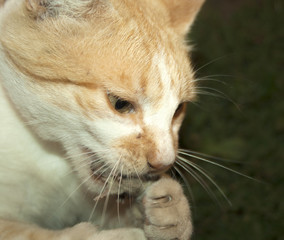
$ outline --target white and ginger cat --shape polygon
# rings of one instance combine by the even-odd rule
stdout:
[[[0,191],[0,240],[32,239],[36,240],[51,239],[82,240],[135,239],[189,239],[192,231],[189,206],[180,184],[165,174],[175,161],[178,145],[178,132],[184,116],[186,102],[193,100],[195,93],[193,71],[191,67],[184,39],[204,0],[5,0],[0,2]]]

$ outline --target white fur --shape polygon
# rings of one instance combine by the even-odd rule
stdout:
[[[152,106],[145,105],[144,110],[144,121],[145,125],[150,127],[151,129],[155,129],[155,136],[159,151],[159,159],[165,166],[172,164],[175,159],[175,153],[174,149],[171,135],[172,127],[172,118],[176,108],[179,103],[178,101],[178,97],[175,92],[171,87],[171,79],[172,77],[170,71],[171,67],[166,64],[166,59],[164,54],[157,54],[153,57],[152,62],[152,67],[153,71],[157,71],[159,74],[159,79],[163,85],[163,89],[157,89],[163,92],[163,96],[159,103],[159,108],[154,112]]]
[[[49,144],[42,141],[37,137],[31,133],[20,117],[14,110],[3,90],[3,86],[0,86],[0,117],[1,134],[0,137],[0,216],[10,219],[15,219],[34,222],[35,220],[51,227],[61,227],[75,223],[77,216],[83,216],[87,213],[81,206],[86,205],[79,191],[71,197],[77,201],[69,201],[64,208],[57,208],[65,200],[78,184],[77,179],[73,174],[69,174],[71,170],[66,162],[60,149],[54,144]],[[50,220],[45,223],[41,216],[50,216]]]

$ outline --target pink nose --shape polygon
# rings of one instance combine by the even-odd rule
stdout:
[[[159,161],[154,161],[148,160],[147,163],[150,168],[157,171],[163,171],[170,167],[170,165],[166,165]]]

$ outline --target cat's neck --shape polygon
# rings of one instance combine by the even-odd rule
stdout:
[[[78,215],[84,215],[84,210],[81,206],[83,199],[79,191],[72,195],[72,204],[67,203],[56,211],[56,218],[51,218],[50,222],[46,219],[40,219],[40,216],[46,216],[51,214],[49,212],[56,210],[78,185],[77,179],[72,172],[69,166],[65,161],[60,145],[41,140],[31,132],[29,128],[20,117],[13,105],[4,91],[3,86],[0,85],[0,150],[0,159],[6,160],[0,162],[0,183],[1,181],[0,189],[1,195],[6,197],[0,199],[0,214],[5,216],[5,212],[9,213],[9,218],[18,220],[35,219],[44,225],[54,228],[59,228],[65,225],[70,225],[74,224],[77,217],[76,208],[78,212],[83,212]],[[61,222],[60,219],[64,219],[71,222]],[[12,192],[9,186],[13,186]],[[71,208],[73,211],[69,212]]]

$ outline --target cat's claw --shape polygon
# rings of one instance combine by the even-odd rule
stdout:
[[[162,204],[164,204],[170,202],[172,200],[172,196],[171,195],[167,195],[165,196],[154,198],[152,198],[152,203],[153,207],[154,205],[159,206]]]
[[[190,212],[188,202],[179,183],[169,178],[162,178],[147,188],[143,202],[145,209],[145,221],[144,228],[145,234],[148,239],[163,240],[171,240],[175,239],[182,240],[188,240],[190,237],[192,232],[192,228]]]

